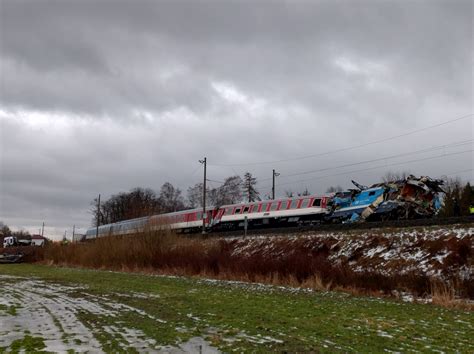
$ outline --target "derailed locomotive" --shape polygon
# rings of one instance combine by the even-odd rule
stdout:
[[[88,229],[84,238],[90,239],[100,236],[129,234],[148,230],[171,229],[180,232],[196,232],[202,230],[203,220],[208,232],[241,229],[246,225],[250,228],[293,226],[321,223],[334,223],[365,222],[377,220],[392,220],[434,217],[441,206],[442,187],[444,181],[422,176],[420,178],[410,175],[406,179],[384,183],[375,184],[369,187],[363,186],[353,181],[356,188],[343,192],[320,195],[313,195],[228,205],[217,207],[209,207],[204,216],[201,208],[145,217],[99,226],[98,231],[96,227]]]

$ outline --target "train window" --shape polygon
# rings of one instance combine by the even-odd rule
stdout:
[[[281,203],[280,210],[284,210],[287,209],[288,205],[288,201],[282,201]]]
[[[266,212],[267,210],[268,203],[264,203],[263,205],[262,203],[261,212]]]
[[[202,212],[197,212],[196,215],[196,219],[198,220],[202,219]]]
[[[250,206],[245,206],[243,210],[243,213],[248,213]]]
[[[240,207],[236,208],[234,215],[235,214],[240,214],[241,210],[241,208]]]
[[[375,195],[375,191],[371,191],[370,193],[369,191],[369,196],[371,196]]]
[[[225,215],[228,215],[232,214],[233,208],[226,208],[225,211]]]
[[[258,212],[258,208],[259,206],[260,205],[256,204],[254,205],[253,206],[252,212],[254,212],[252,213]]]
[[[277,210],[278,206],[279,203],[277,202],[273,202],[271,205],[270,211],[274,211]]]
[[[292,200],[291,202],[290,209],[296,209],[298,202],[298,200]]]
[[[320,207],[321,205],[321,199],[314,199],[312,206],[315,207]]]
[[[311,199],[304,199],[301,205],[301,208],[308,208],[310,200]]]

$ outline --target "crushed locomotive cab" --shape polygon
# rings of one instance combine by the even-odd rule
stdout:
[[[336,193],[332,199],[331,208],[329,219],[334,222],[357,222],[381,220],[411,219],[432,217],[437,214],[441,206],[441,199],[443,181],[438,179],[432,179],[426,176],[416,177],[410,174],[406,179],[375,184],[369,187],[363,186],[356,182],[352,181],[357,188],[344,192]]]

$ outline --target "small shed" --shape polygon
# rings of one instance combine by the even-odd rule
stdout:
[[[45,242],[45,238],[43,236],[39,235],[32,235],[31,238],[31,245],[34,246],[44,246]]]

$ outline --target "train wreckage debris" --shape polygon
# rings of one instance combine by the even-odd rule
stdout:
[[[6,254],[0,254],[0,264],[3,263],[18,263],[22,261],[24,256],[24,254],[22,253],[12,254],[8,254],[4,253]]]
[[[440,195],[445,192],[441,187],[444,182],[438,179],[433,179],[427,176],[417,177],[410,175],[405,179],[375,184],[369,187],[360,184],[354,181],[351,182],[358,188],[336,193],[332,199],[332,212],[330,218],[335,222],[339,221],[346,222],[358,222],[380,220],[408,219],[432,217],[437,214],[441,206]]]

